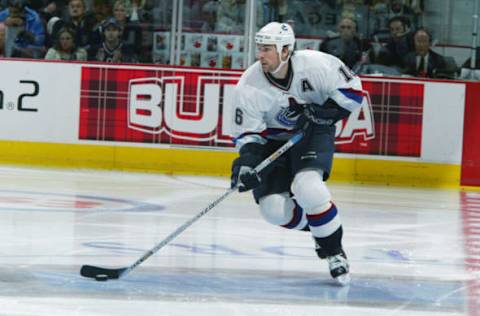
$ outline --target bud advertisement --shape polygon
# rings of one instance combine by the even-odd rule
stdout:
[[[85,140],[130,142],[154,144],[169,144],[208,147],[233,147],[230,134],[233,92],[241,71],[218,71],[162,68],[156,69],[142,69],[102,68],[85,66],[82,70],[82,93],[80,103],[80,139]],[[364,99],[362,107],[337,124],[336,140],[337,152],[377,155],[420,157],[422,130],[423,88],[422,84],[373,82],[363,80],[364,88],[371,96]],[[389,85],[390,95],[385,95],[385,85]]]

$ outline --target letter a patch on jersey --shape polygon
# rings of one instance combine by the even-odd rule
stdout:
[[[309,79],[302,79],[301,84],[302,84],[302,88],[303,92],[306,92],[307,90],[314,91],[313,87],[312,86],[308,80]]]

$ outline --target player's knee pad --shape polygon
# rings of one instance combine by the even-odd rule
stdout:
[[[261,198],[259,201],[260,208],[262,216],[271,224],[278,225],[288,228],[295,229],[300,229],[306,227],[306,218],[302,209],[298,207],[290,197],[289,193],[285,193],[275,194],[271,194]]]
[[[315,170],[314,169],[301,171],[296,174],[292,183],[291,188],[297,202],[308,214],[313,213],[320,213],[327,210],[331,205],[330,201],[331,199],[331,195],[323,179],[323,175],[321,170]]]

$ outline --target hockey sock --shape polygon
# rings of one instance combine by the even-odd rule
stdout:
[[[331,206],[325,211],[319,213],[307,214],[307,218],[310,230],[320,246],[330,255],[338,253],[341,248],[342,228],[339,216],[335,204],[331,203]]]
[[[334,233],[327,237],[322,238],[316,237],[314,237],[316,241],[328,256],[330,256],[338,254],[342,252],[342,243],[341,243],[343,232],[342,226],[340,226]]]

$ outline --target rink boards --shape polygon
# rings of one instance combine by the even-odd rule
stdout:
[[[228,175],[231,162],[236,154],[231,142],[232,102],[233,89],[242,72],[238,71],[158,66],[130,66],[70,63],[14,61],[1,61],[0,72],[9,75],[2,78],[0,88],[0,162],[5,163],[53,166],[218,175]],[[340,181],[435,186],[459,186],[461,176],[465,109],[470,104],[469,91],[478,90],[478,86],[464,82],[429,81],[370,77],[362,78],[364,89],[370,92],[361,109],[337,125],[337,151],[332,180]]]

